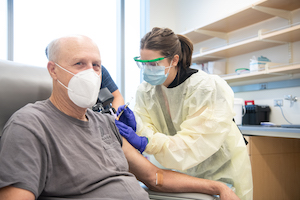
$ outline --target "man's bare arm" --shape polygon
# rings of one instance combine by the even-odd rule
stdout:
[[[195,192],[208,194],[213,195],[220,195],[221,200],[237,200],[239,199],[231,189],[224,184],[220,182],[204,179],[197,178],[180,173],[169,170],[162,170],[157,167],[145,158],[134,148],[126,141],[128,140],[123,139],[123,146],[122,148],[128,161],[129,165],[129,170],[136,176],[138,180],[142,181],[150,190],[161,192]],[[157,180],[157,172],[159,179],[161,180]]]
[[[35,200],[35,195],[31,192],[30,191],[19,188],[18,188],[11,186],[6,186],[8,187],[0,188],[0,199],[3,200]]]

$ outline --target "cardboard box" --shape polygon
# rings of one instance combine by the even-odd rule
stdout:
[[[254,62],[250,62],[250,67],[249,65],[250,72],[254,72],[264,70],[267,68],[270,68],[271,67],[283,65],[284,64],[278,63],[268,62],[260,61],[256,61]]]
[[[260,71],[261,70],[265,69],[265,66],[267,62],[257,61],[255,62],[250,62],[250,66],[249,69],[250,67],[250,72]]]

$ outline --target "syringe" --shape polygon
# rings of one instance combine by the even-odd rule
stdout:
[[[129,106],[130,102],[133,98],[132,96],[130,100],[130,101],[126,103],[124,108],[119,114],[116,118],[116,120],[119,120],[120,117],[123,113],[125,109]]]

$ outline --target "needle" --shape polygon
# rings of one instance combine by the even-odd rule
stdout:
[[[130,101],[126,103],[124,108],[119,114],[116,119],[117,120],[119,120],[120,116],[123,114],[124,110],[128,107],[130,103],[133,98],[132,96],[130,100]]]

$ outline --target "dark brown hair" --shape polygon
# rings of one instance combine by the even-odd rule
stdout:
[[[183,35],[175,34],[171,29],[167,28],[162,28],[154,27],[151,31],[146,34],[141,40],[140,47],[140,49],[146,49],[151,50],[158,51],[164,56],[170,56],[169,61],[172,57],[177,54],[179,57],[179,61],[177,66],[181,69],[185,69],[190,67],[192,58],[193,49],[193,45],[190,39]]]

